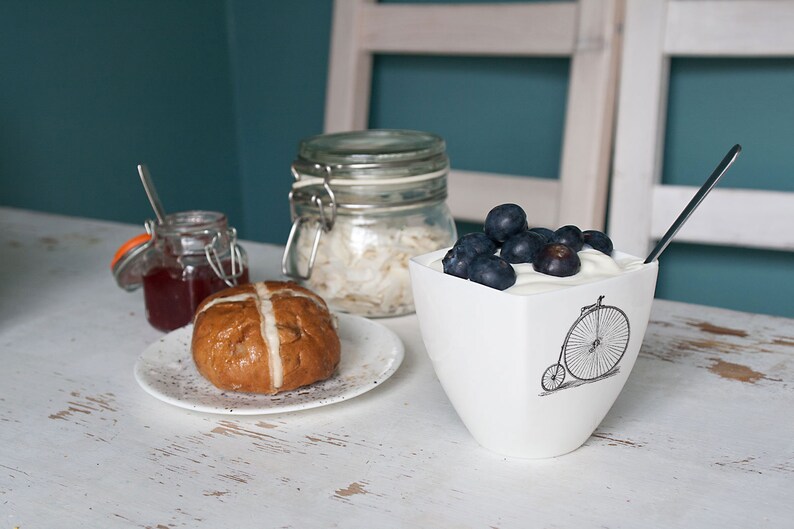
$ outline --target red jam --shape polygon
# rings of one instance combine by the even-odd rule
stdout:
[[[170,331],[190,323],[199,304],[209,295],[229,287],[226,283],[216,275],[209,265],[204,266],[174,267],[153,267],[143,277],[143,286],[147,320],[152,326],[163,331]],[[248,268],[244,268],[242,274],[236,283],[241,284],[249,282]],[[228,269],[228,261],[224,267]]]

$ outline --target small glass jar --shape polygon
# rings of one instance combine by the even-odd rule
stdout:
[[[315,136],[302,141],[291,171],[295,179],[289,197],[293,222],[282,261],[284,275],[301,281],[324,298],[333,309],[370,317],[395,316],[414,312],[408,267],[409,258],[452,245],[456,238],[456,227],[446,203],[449,165],[443,138],[431,133],[401,130],[366,130]]]
[[[226,216],[221,213],[208,211],[187,211],[167,215],[162,225],[148,220],[146,226],[149,237],[143,236],[132,239],[120,249],[112,265],[113,272],[119,286],[127,290],[134,290],[143,285],[147,321],[156,329],[170,331],[190,323],[199,304],[208,296],[225,288],[249,282],[247,256],[243,248],[237,242],[236,229],[228,227]]]

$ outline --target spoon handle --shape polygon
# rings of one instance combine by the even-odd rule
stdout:
[[[741,145],[735,144],[718,165],[710,176],[697,192],[657,244],[645,260],[646,264],[658,259],[659,255],[665,250],[680,229],[690,216],[727,170],[734,162],[741,151]]]
[[[137,167],[143,185],[148,198],[157,218],[158,224],[162,224],[165,219],[165,214],[164,209],[158,195],[152,179],[147,167],[145,164],[139,164]]]

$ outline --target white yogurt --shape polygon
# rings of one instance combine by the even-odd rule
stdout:
[[[593,249],[585,249],[578,252],[581,263],[581,269],[577,274],[566,277],[558,277],[545,274],[535,271],[531,263],[512,264],[517,276],[516,283],[504,291],[523,295],[534,294],[584,284],[619,275],[626,272],[643,268],[643,259],[615,252],[614,258]],[[443,272],[443,265],[441,259],[430,264],[431,268]]]

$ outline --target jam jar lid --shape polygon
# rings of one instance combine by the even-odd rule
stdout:
[[[142,233],[130,239],[120,246],[116,252],[111,262],[111,270],[118,286],[128,291],[134,291],[142,285],[142,278],[143,272],[142,268],[143,262],[142,256],[154,242],[151,233]]]

